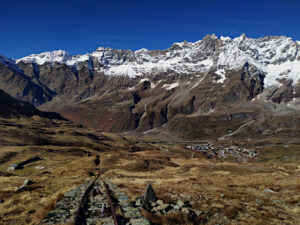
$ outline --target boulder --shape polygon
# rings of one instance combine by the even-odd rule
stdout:
[[[181,212],[185,214],[189,214],[189,209],[185,207],[184,206],[181,210]]]
[[[177,200],[177,205],[180,209],[181,208],[184,206],[184,202],[180,200]]]
[[[159,205],[160,205],[164,204],[162,200],[158,200],[155,202]]]
[[[139,207],[140,205],[141,207],[141,199],[139,198],[137,198],[135,202],[135,205]]]
[[[273,190],[269,189],[265,189],[261,192],[264,193],[271,193],[271,194],[275,193]]]
[[[156,195],[151,185],[152,184],[148,184],[148,185],[145,192],[144,196],[144,200],[149,203],[152,202],[156,202],[157,200]]]
[[[159,205],[155,202],[152,202],[151,205],[153,207],[155,207]]]
[[[152,211],[155,212],[159,211],[159,206],[158,207],[154,207],[153,206]]]
[[[180,194],[181,197],[185,199],[189,199],[191,197],[185,194]]]
[[[174,210],[179,210],[181,208],[177,205],[174,205],[173,209],[174,207]]]
[[[179,196],[175,195],[171,195],[172,200],[173,199],[175,199]]]
[[[196,215],[196,216],[200,216],[202,212],[202,211],[197,210],[193,210]]]
[[[162,210],[167,210],[165,209],[170,208],[170,205],[168,204],[162,204],[158,207]]]
[[[160,204],[162,205],[158,205],[158,206],[153,208],[152,211],[157,212],[158,211],[162,211],[164,215],[165,214],[167,210],[168,212],[171,208],[169,204]]]
[[[18,191],[27,190],[29,185],[31,185],[33,182],[27,179],[26,178],[21,186],[16,188],[17,190]]]

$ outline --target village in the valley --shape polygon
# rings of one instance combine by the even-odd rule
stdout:
[[[218,147],[214,146],[212,142],[209,142],[205,144],[192,144],[186,145],[186,149],[194,152],[198,152],[203,154],[207,159],[226,159],[231,157],[235,157],[239,161],[246,161],[250,159],[256,158],[259,156],[258,155],[257,151],[239,147],[238,146],[222,147]]]

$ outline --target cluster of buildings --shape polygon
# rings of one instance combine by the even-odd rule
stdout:
[[[224,147],[216,147],[210,142],[206,143],[208,144],[202,144],[186,145],[186,148],[189,150],[202,153],[203,155],[207,157],[207,159],[225,159],[231,157],[235,157],[239,159],[241,161],[245,161],[248,159],[255,158],[259,157],[256,151],[247,149],[248,148],[241,148],[236,146]]]

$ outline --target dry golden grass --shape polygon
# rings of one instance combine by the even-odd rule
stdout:
[[[91,172],[95,174],[96,167],[95,163],[96,155],[100,157],[100,167],[103,172],[103,176],[115,183],[128,194],[131,200],[143,194],[147,185],[150,181],[158,197],[167,203],[175,203],[178,199],[189,202],[192,208],[204,212],[198,217],[190,217],[179,212],[166,215],[154,215],[146,211],[142,213],[154,223],[163,224],[299,224],[300,192],[300,169],[295,147],[290,152],[279,147],[262,149],[259,160],[246,163],[242,163],[231,161],[210,161],[197,156],[193,158],[191,152],[184,151],[181,145],[166,143],[151,145],[144,143],[137,143],[141,151],[131,151],[131,147],[134,146],[135,140],[126,139],[114,134],[104,134],[96,133],[103,141],[95,140],[88,130],[75,128],[72,124],[52,124],[48,121],[40,121],[36,118],[31,121],[23,119],[18,121],[12,120],[10,128],[0,126],[1,139],[5,144],[0,145],[0,157],[16,152],[0,166],[0,200],[5,200],[0,205],[0,224],[37,224],[54,206],[61,195],[85,180]],[[43,160],[32,163],[20,170],[10,173],[4,171],[8,165],[19,162],[33,156],[40,156]],[[23,183],[24,179],[29,179],[34,182],[27,191],[17,192],[14,187],[19,186]],[[283,155],[290,157],[297,156],[294,161],[282,161]],[[30,140],[36,140],[39,136],[40,146]],[[44,170],[37,170],[35,166],[45,166]],[[10,146],[6,143],[16,143]],[[17,126],[23,125],[22,129]]]
[[[16,152],[13,155],[0,165],[0,206],[0,224],[37,224],[55,205],[62,194],[81,183],[96,171],[95,158],[103,151],[110,151],[115,148],[122,149],[121,144],[127,142],[117,135],[111,134],[107,137],[101,133],[96,133],[100,140],[91,135],[89,130],[77,128],[67,122],[63,124],[56,125],[61,122],[40,121],[35,118],[31,119],[9,119],[6,121],[12,124],[8,130],[6,126],[0,126],[0,158],[10,152]],[[27,165],[23,169],[12,172],[6,172],[7,166],[20,162],[34,156],[38,156],[44,159]],[[16,191],[16,187],[21,186],[26,178],[33,182],[28,190],[20,191]],[[37,137],[47,140],[51,140],[48,144],[36,145],[33,141]],[[37,165],[45,167],[44,169],[36,169]],[[1,143],[12,143],[10,146]],[[105,140],[105,144],[101,139]],[[115,141],[115,139],[121,142]],[[19,146],[13,145],[18,144]]]
[[[300,183],[298,167],[290,165],[254,162],[250,163],[241,163],[212,161],[196,158],[190,158],[176,154],[174,157],[164,151],[145,151],[136,153],[130,158],[119,158],[116,166],[112,167],[104,174],[121,187],[130,196],[132,200],[136,197],[142,195],[148,182],[152,182],[152,186],[156,192],[159,199],[163,199],[167,203],[175,203],[177,199],[189,201],[193,208],[205,212],[209,219],[201,218],[197,218],[201,223],[212,224],[218,223],[223,224],[295,224],[299,223],[300,219],[297,214],[300,203],[299,194],[299,183]],[[166,156],[170,157],[170,161],[180,166],[174,167],[166,166],[152,170],[142,170],[137,166],[146,159],[159,160]],[[168,216],[164,219],[159,216],[151,214],[147,215],[152,218],[153,223],[170,224],[167,220]],[[102,157],[103,161],[111,157],[111,153],[103,153]],[[191,222],[185,219],[184,224]],[[133,166],[128,169],[128,165]],[[135,172],[132,168],[136,168]],[[270,189],[271,193],[267,190]]]
[[[148,210],[142,210],[142,215],[150,221],[151,223],[156,224],[172,225],[179,224],[188,224],[186,225],[198,224],[196,223],[198,219],[199,218],[190,218],[186,215],[179,211],[175,212],[171,212],[171,211],[166,215],[156,215],[147,211]]]
[[[61,200],[64,195],[62,193],[58,193],[56,197],[48,202],[45,206],[40,208],[41,209],[38,209],[34,215],[34,219],[33,220],[38,223],[41,220],[47,215],[47,213],[54,209],[56,204],[59,200]]]

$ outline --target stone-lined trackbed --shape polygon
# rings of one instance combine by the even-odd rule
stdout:
[[[45,218],[41,222],[41,224],[61,224],[74,222],[77,214],[77,224],[96,225],[100,224],[107,225],[114,225],[111,209],[105,191],[104,183],[99,178],[94,181],[89,180],[81,184],[67,193],[65,195],[62,200],[57,203],[53,211],[49,212]],[[115,209],[118,224],[135,225],[146,225],[150,224],[148,220],[142,217],[140,210],[133,205],[129,203],[128,198],[125,193],[119,191],[116,185],[107,181],[106,182],[109,190],[109,194],[112,200],[114,209]],[[83,198],[87,189],[86,197],[83,200]]]

